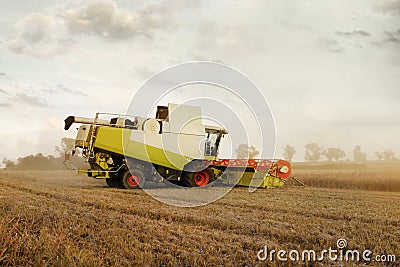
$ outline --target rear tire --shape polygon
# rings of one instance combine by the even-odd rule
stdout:
[[[106,179],[106,182],[109,187],[114,188],[123,188],[123,185],[121,180],[120,177],[115,177],[111,176],[111,177]]]
[[[136,169],[131,172],[128,169],[124,174],[122,180],[123,187],[127,189],[133,189],[144,188],[146,181],[146,179],[144,173],[140,170]]]
[[[212,169],[210,168],[206,168],[206,169],[196,172],[183,172],[182,175],[182,185],[188,187],[202,187],[207,185],[213,182],[214,180],[214,173]]]

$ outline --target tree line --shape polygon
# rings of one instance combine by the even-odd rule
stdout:
[[[74,149],[74,139],[70,138],[62,138],[60,145],[55,147],[57,154],[56,156],[52,155],[46,156],[40,153],[19,158],[15,161],[5,158],[2,160],[3,168],[7,170],[62,170],[66,168],[63,163],[64,159],[64,154]],[[335,161],[344,160],[347,154],[340,148],[330,147],[326,149],[316,143],[309,143],[305,145],[305,153],[304,160],[310,162],[315,162],[320,160]],[[249,146],[245,144],[241,144],[236,150],[237,158],[256,158],[259,153],[254,146]],[[395,153],[392,149],[387,149],[383,151],[376,151],[375,156],[377,160],[397,160]],[[353,161],[362,162],[367,160],[367,154],[363,152],[360,146],[356,145],[353,150]],[[283,155],[285,160],[291,161],[296,153],[296,148],[287,144],[283,149]],[[70,160],[76,167],[81,167],[85,165],[84,159],[78,155]]]
[[[325,159],[328,161],[335,161],[344,160],[347,154],[340,148],[332,147],[326,148],[326,149],[316,143],[309,143],[305,145],[305,153],[304,160],[310,162],[314,162]],[[391,149],[387,149],[383,151],[376,151],[375,156],[377,160],[396,160],[395,152]],[[356,145],[353,150],[353,160],[358,162],[362,162],[367,160],[367,153],[363,152],[360,145]],[[291,161],[296,153],[295,147],[288,145],[286,145],[283,150],[283,155],[285,160]]]
[[[62,138],[60,145],[56,146],[55,149],[57,155],[48,155],[46,156],[41,153],[38,153],[34,155],[29,155],[24,157],[20,157],[15,161],[5,158],[2,159],[3,168],[7,170],[65,170],[66,168],[63,163],[64,159],[64,155],[74,149],[74,139],[70,138]],[[70,160],[74,165],[80,167],[85,165],[84,159],[78,155]]]

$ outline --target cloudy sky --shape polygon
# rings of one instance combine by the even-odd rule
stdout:
[[[69,115],[93,117],[96,111],[125,113],[134,94],[141,84],[153,74],[173,65],[194,60],[209,60],[227,64],[243,72],[257,84],[268,100],[276,122],[277,144],[277,157],[281,156],[284,144],[294,145],[297,151],[296,160],[303,160],[305,143],[316,142],[325,147],[342,147],[347,153],[347,157],[352,158],[351,151],[358,143],[371,159],[374,151],[393,148],[400,157],[400,0],[315,0],[293,1],[286,0],[248,1],[194,1],[172,0],[152,1],[104,0],[82,1],[31,0],[11,1],[0,0],[0,110],[2,126],[0,133],[0,157],[14,158],[34,153],[51,154],[63,136],[73,137],[76,131],[63,131],[63,119]]]

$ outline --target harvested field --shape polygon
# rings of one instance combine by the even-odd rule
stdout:
[[[348,241],[347,249],[370,250],[375,254],[395,254],[400,260],[400,193],[378,191],[308,187],[287,187],[271,190],[258,190],[251,194],[247,188],[236,188],[223,198],[208,205],[194,208],[182,208],[167,205],[153,199],[141,190],[112,189],[105,186],[105,181],[96,180],[65,171],[0,171],[0,265],[29,266],[33,265],[80,266],[136,265],[153,266],[280,266],[282,262],[257,259],[257,252],[266,245],[272,250],[314,250],[318,252],[331,247],[336,250],[336,241],[341,237]],[[362,264],[355,261],[341,261],[331,262],[326,258],[321,264],[352,266]],[[289,261],[284,264],[294,266],[303,265],[316,266],[313,262],[293,262]],[[301,170],[301,177],[305,179],[307,170]]]

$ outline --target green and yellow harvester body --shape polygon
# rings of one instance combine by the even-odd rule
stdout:
[[[147,118],[97,113],[94,119],[69,116],[65,121],[65,129],[68,130],[73,123],[81,123],[75,142],[75,148],[81,149],[91,168],[77,171],[81,174],[86,174],[90,177],[106,180],[107,184],[111,187],[137,188],[144,187],[147,182],[159,182],[168,181],[175,184],[191,187],[204,186],[211,184],[220,184],[274,188],[284,185],[291,173],[291,167],[289,162],[282,160],[252,159],[218,159],[218,152],[221,139],[229,132],[221,127],[211,126],[206,126],[202,124],[200,107],[170,104],[167,106],[158,106],[156,118]],[[113,117],[110,119],[99,119],[105,115]]]

